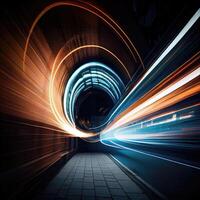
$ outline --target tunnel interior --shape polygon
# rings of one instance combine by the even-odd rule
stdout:
[[[76,115],[75,121],[76,125],[82,129],[86,130],[90,130],[91,128],[95,128],[96,126],[100,126],[105,119],[109,112],[110,112],[114,105],[114,103],[111,97],[104,91],[100,89],[93,88],[85,91],[79,95],[75,103],[75,117]]]
[[[51,200],[78,199],[131,200],[200,199],[199,187],[200,183],[200,89],[199,85],[200,69],[200,12],[199,3],[195,0],[178,2],[173,0],[109,0],[98,0],[94,1],[84,0],[45,0],[14,1],[8,0],[1,5],[0,20],[0,181],[1,188],[0,199],[11,200]]]
[[[68,80],[67,80],[64,92],[63,101],[63,106],[66,118],[67,118],[78,127],[86,131],[92,132],[98,132],[106,126],[106,118],[116,102],[119,100],[123,93],[125,87],[124,84],[125,80],[121,79],[120,75],[119,75],[110,67],[101,62],[94,61],[90,61],[81,65],[78,69],[73,72]]]

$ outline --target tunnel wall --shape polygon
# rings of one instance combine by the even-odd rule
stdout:
[[[41,182],[42,176],[45,173],[57,163],[64,159],[68,158],[76,151],[77,147],[77,143],[75,138],[66,137],[65,133],[61,133],[51,130],[44,129],[36,127],[32,127],[22,124],[19,122],[13,122],[7,121],[1,117],[0,124],[1,128],[0,135],[0,152],[1,162],[0,166],[1,188],[3,191],[0,193],[7,199],[23,199],[24,196],[28,195],[29,191],[32,191],[37,184]]]
[[[112,153],[112,147],[111,147],[104,145],[100,142],[96,142],[88,143],[88,142],[81,139],[78,139],[78,152],[91,152],[89,153],[97,152],[101,152],[101,153],[103,152],[109,154],[111,151]]]

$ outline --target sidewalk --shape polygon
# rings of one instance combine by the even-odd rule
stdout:
[[[65,165],[57,175],[48,185],[46,188],[35,200],[61,200],[68,199],[72,200],[81,199],[91,200],[95,199],[99,200],[102,199],[127,200],[125,199],[143,200],[147,200],[149,199],[137,185],[105,154],[101,153],[78,153],[71,158]]]

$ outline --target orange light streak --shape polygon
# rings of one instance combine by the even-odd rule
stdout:
[[[56,2],[44,8],[38,15],[33,22],[29,31],[25,44],[23,59],[23,70],[25,70],[25,67],[26,55],[29,43],[31,36],[32,33],[40,19],[49,11],[54,8],[62,6],[72,6],[80,8],[89,12],[95,15],[101,19],[113,29],[122,40],[125,44],[129,50],[133,57],[136,62],[138,62],[138,67],[139,66],[141,65],[143,68],[144,70],[144,65],[140,56],[133,44],[129,38],[126,34],[114,20],[105,13],[93,5],[88,3],[86,5],[85,2],[80,2],[66,1],[64,2]],[[88,8],[87,5],[90,6],[92,7],[90,8]],[[99,11],[99,15],[98,13]]]

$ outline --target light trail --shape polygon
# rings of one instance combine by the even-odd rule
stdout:
[[[18,164],[27,159],[30,160],[22,166],[36,165],[40,162],[42,169],[45,162],[47,167],[61,158],[70,149],[76,149],[77,145],[69,137],[79,137],[85,141],[93,143],[100,142],[105,145],[109,146],[110,150],[129,167],[148,180],[159,189],[160,184],[176,179],[176,186],[183,184],[190,179],[195,180],[200,168],[199,160],[200,130],[200,72],[199,29],[200,8],[182,28],[182,29],[163,50],[157,54],[157,43],[153,44],[154,50],[147,57],[158,55],[151,65],[144,67],[142,60],[133,43],[119,25],[111,17],[94,5],[83,0],[59,0],[54,2],[43,2],[44,7],[38,11],[39,7],[34,10],[27,19],[23,19],[23,13],[18,12],[11,14],[11,18],[17,14],[16,19],[12,19],[15,27],[5,16],[5,22],[1,25],[0,50],[0,59],[1,63],[0,72],[0,112],[5,141],[11,145],[11,149],[4,148],[6,154],[19,155]],[[93,112],[88,112],[90,105],[77,113],[82,100],[80,95],[91,87],[109,94],[115,105],[112,113],[101,124],[102,116],[94,116]],[[77,128],[84,120],[80,117],[92,114],[91,126],[85,131]],[[99,110],[105,116],[111,107],[104,109],[103,105]],[[111,106],[110,99],[102,95],[106,102],[105,106]],[[150,39],[155,39],[145,35],[144,45]],[[92,63],[98,70],[86,67]],[[173,184],[167,189],[163,191],[172,192]],[[99,79],[98,81],[87,84],[91,79]],[[142,75],[140,79],[134,80],[138,74]],[[102,93],[94,93],[98,99]],[[38,153],[43,155],[37,158],[33,157]],[[93,127],[93,121],[97,121],[97,126]],[[147,51],[141,49],[144,57]],[[82,68],[86,71],[79,76]],[[160,180],[156,180],[158,175],[161,175]],[[171,29],[172,33],[174,36],[174,29]],[[17,143],[12,147],[12,142]],[[31,19],[32,13],[35,18]],[[102,131],[98,134],[97,129]],[[90,123],[87,117],[86,122]],[[189,16],[184,16],[184,20]],[[104,129],[104,125],[109,125]],[[13,159],[8,162],[12,163]],[[181,181],[177,180],[181,177]]]
[[[200,9],[197,10],[197,11],[184,27],[180,32],[170,44],[164,51],[157,59],[149,68],[147,71],[133,88],[129,93],[115,109],[114,111],[109,118],[108,121],[110,120],[125,102],[134,92],[147,77],[155,68],[159,67],[159,64],[170,52],[179,42],[186,34],[192,27],[199,18],[200,16]]]
[[[167,200],[167,197],[161,193],[151,185],[148,183],[134,172],[131,170],[125,165],[121,162],[114,156],[111,154],[110,155],[111,157],[125,169],[131,174],[134,176],[132,177],[135,177],[148,188],[156,194],[157,194],[158,197],[160,197],[160,199]]]
[[[54,61],[51,73],[49,85],[49,100],[52,111],[57,121],[59,122],[60,128],[64,129],[67,133],[73,134],[74,136],[81,137],[89,137],[100,134],[98,133],[89,133],[78,130],[72,122],[71,123],[70,116],[67,115],[69,114],[65,112],[65,115],[63,112],[63,108],[62,110],[63,104],[61,103],[56,103],[56,101],[61,101],[62,97],[61,99],[62,94],[58,94],[58,96],[56,96],[54,91],[55,89],[55,82],[56,76],[60,67],[65,60],[70,56],[75,53],[83,49],[90,48],[98,48],[103,50],[109,53],[110,54],[119,61],[120,64],[125,68],[124,64],[120,61],[118,57],[114,55],[111,51],[101,46],[97,45],[84,45],[76,48],[69,52],[63,57],[59,59],[62,49],[60,51],[57,55]],[[67,117],[67,121],[66,119]]]
[[[2,89],[2,101],[5,106],[1,109],[3,113],[20,117],[47,125],[55,127],[55,131],[61,129],[67,133],[77,137],[92,137],[100,133],[92,133],[79,130],[72,121],[73,116],[73,112],[67,113],[63,107],[63,97],[66,84],[73,68],[78,62],[82,62],[82,56],[85,60],[84,54],[93,56],[101,52],[107,56],[112,60],[127,79],[131,79],[134,71],[130,68],[135,66],[141,67],[144,66],[138,53],[128,36],[112,18],[95,6],[90,3],[81,1],[70,1],[64,1],[55,2],[45,7],[33,20],[28,31],[28,35],[24,42],[23,31],[20,31],[21,41],[17,41],[17,39],[5,29],[5,39],[7,34],[12,38],[12,42],[2,39],[0,40],[1,44],[5,50],[0,54],[4,61],[0,72],[2,76],[1,85],[5,85]],[[199,18],[200,11],[199,8],[194,15],[158,58],[150,67],[129,93],[122,101],[104,124],[111,123],[102,133],[108,132],[130,124],[154,114],[156,112],[163,112],[163,110],[199,93],[199,88],[197,81],[200,73],[200,69],[196,62],[199,58],[199,53],[194,59],[183,66],[184,70],[180,69],[171,74],[152,89],[131,105],[123,109],[123,106],[128,98],[133,96],[136,90],[149,78],[153,78],[153,72],[156,71],[161,63],[168,55],[180,42],[196,23]],[[123,47],[125,51],[133,62],[131,67],[129,61],[125,61],[123,55],[119,55],[116,50],[117,44],[113,51],[106,44],[106,40],[102,42],[97,38],[93,32],[89,33],[81,33],[66,40],[64,44],[60,44],[54,48],[48,40],[40,26],[39,22],[50,10],[61,7],[65,7],[76,8],[90,14],[100,20],[107,30],[112,31],[112,35],[116,35],[117,41],[121,41],[119,47]],[[121,88],[118,88],[118,84],[113,78],[102,72],[98,72],[98,76],[103,77],[101,86],[104,90],[109,81],[117,88],[115,93],[110,92],[111,96],[118,100],[122,93]],[[77,91],[73,90],[73,94],[77,97],[83,88],[81,84]],[[118,111],[120,107],[121,111],[118,116],[114,116]],[[188,115],[184,115],[181,119],[186,120]],[[74,105],[75,100],[70,100],[70,104]],[[86,74],[83,78],[87,79],[90,74]],[[90,51],[96,51],[96,54],[88,53]],[[25,48],[20,48],[25,42]]]
[[[25,44],[25,48],[23,58],[23,68],[25,71],[25,65],[26,55],[29,43],[32,33],[34,30],[39,21],[46,13],[52,9],[57,7],[68,6],[73,6],[87,11],[95,15],[101,19],[116,32],[121,39],[125,44],[129,50],[133,57],[136,62],[137,62],[137,58],[139,60],[138,63],[139,63],[138,66],[141,65],[144,69],[144,66],[142,60],[133,44],[129,38],[126,34],[114,20],[101,10],[99,9],[95,6],[89,3],[86,3],[82,1],[77,2],[75,1],[66,1],[64,2],[57,2],[50,5],[43,9],[38,15],[35,19],[29,31],[27,39]],[[92,8],[90,8],[86,6],[90,6]]]
[[[170,63],[176,63],[175,60],[180,58],[183,46],[189,41],[199,43],[199,40],[191,38],[192,36],[195,38],[197,34],[195,31],[199,25],[197,22],[200,16],[200,8],[197,11],[164,51],[161,54],[137,83],[130,85],[130,91],[116,107],[108,119],[108,124],[106,128],[101,131],[100,138],[101,143],[113,148],[113,153],[120,153],[121,149],[123,153],[131,158],[141,159],[139,155],[129,153],[133,152],[178,165],[186,167],[190,169],[200,170],[198,159],[195,153],[199,151],[200,111],[200,105],[199,101],[200,89],[200,53],[199,48],[193,50],[190,46],[191,51],[188,57],[183,62],[179,62],[174,70],[168,71],[167,68],[170,68]],[[138,165],[137,161],[130,161],[134,164]],[[181,149],[186,155],[180,153]],[[118,147],[120,151],[114,150]],[[154,81],[151,86],[151,80]],[[119,158],[124,160],[123,156]],[[192,33],[196,33],[195,37]],[[175,56],[179,53],[179,57]],[[191,154],[191,158],[187,157]]]
[[[195,169],[196,170],[200,170],[200,167],[192,165],[178,161],[171,159],[167,159],[169,158],[159,156],[152,154],[148,153],[138,150],[126,147],[126,146],[118,144],[118,143],[112,141],[112,143],[118,147],[122,148],[123,149],[124,149],[138,153],[148,156],[152,157],[166,161],[176,164],[191,168]]]
[[[110,51],[107,44],[104,48],[105,41],[99,41],[93,32],[85,33],[81,33],[70,38],[64,38],[68,40],[57,49],[58,53],[55,53],[54,46],[51,45],[40,26],[39,21],[50,11],[56,8],[67,7],[80,9],[93,15],[102,21],[106,29],[116,36],[117,41],[121,41],[119,46],[122,46],[134,64],[143,68],[144,66],[140,57],[135,47],[127,35],[113,19],[104,12],[92,4],[80,1],[72,1],[61,1],[52,3],[44,8],[33,20],[28,31],[28,36],[24,39],[24,32],[18,27],[16,27],[20,33],[10,34],[5,27],[5,32],[4,39],[0,40],[2,46],[9,51],[0,54],[4,60],[5,68],[0,69],[1,77],[1,85],[6,85],[2,88],[4,96],[1,100],[5,106],[1,109],[3,113],[34,121],[35,123],[40,122],[45,124],[45,128],[52,126],[57,130],[61,130],[76,137],[92,137],[99,134],[82,131],[75,127],[75,124],[70,122],[68,115],[63,112],[63,94],[66,83],[73,68],[79,61],[76,56],[84,56],[85,51],[94,50],[101,52],[113,60],[124,74],[127,79],[131,79],[130,69],[127,68],[127,61],[122,60],[123,55],[116,55],[116,52]],[[122,90],[118,88],[118,83],[111,77],[110,81],[115,85],[118,99],[121,94]],[[103,76],[105,81],[109,80],[107,75],[98,73],[98,76]],[[12,42],[7,42],[7,35],[12,38]],[[20,48],[25,42],[25,48]],[[4,77],[8,77],[8,80],[2,80]],[[6,68],[7,64],[9,67],[9,72]],[[7,103],[6,98],[10,100]],[[17,38],[21,39],[19,42]]]
[[[146,116],[150,111],[151,113],[151,105],[156,105],[156,102],[163,99],[167,96],[171,95],[178,89],[185,85],[199,76],[200,76],[200,67],[198,67],[198,68],[178,81],[173,84],[172,84],[167,88],[163,90],[157,94],[147,100],[143,103],[138,106],[134,109],[130,111],[122,117],[110,127],[105,131],[110,131],[121,126],[130,122],[134,120],[138,117],[141,116],[142,110],[143,112],[145,108],[146,110]],[[185,94],[184,98],[186,98],[192,94],[192,93],[196,93],[200,91],[200,86],[193,85],[193,90],[190,89],[186,92],[184,92],[185,88],[182,89],[184,96]],[[183,98],[181,94],[178,99],[178,94],[175,99],[175,101],[178,101]],[[164,106],[162,107],[166,107],[168,106],[163,104]],[[156,107],[154,111],[158,109]],[[168,102],[171,104],[171,101]],[[147,108],[150,107],[150,109]]]
[[[102,89],[112,97],[115,103],[120,97],[121,96],[125,86],[120,78],[115,72],[105,65],[101,63],[97,62],[90,62],[85,64],[84,64],[77,69],[71,76],[68,80],[64,93],[63,104],[65,115],[72,126],[75,126],[74,114],[74,110],[76,98],[83,90],[86,90],[86,87],[97,85],[97,86],[94,87],[98,87]],[[85,85],[74,95],[77,90],[77,89],[81,84]],[[86,80],[90,80],[90,83],[87,84],[87,86],[84,84],[88,81]],[[92,80],[96,79],[97,83]],[[90,71],[90,74],[85,72]],[[105,85],[101,84],[99,83],[105,83]]]

